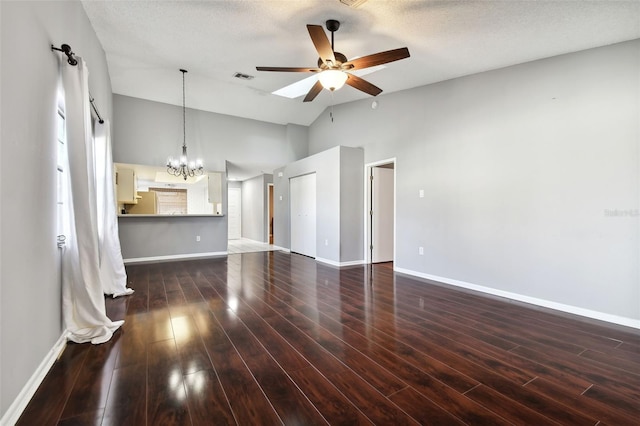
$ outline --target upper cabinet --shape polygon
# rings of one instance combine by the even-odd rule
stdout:
[[[117,200],[118,204],[137,204],[138,200],[137,185],[137,178],[133,169],[121,168],[116,168],[116,182]]]

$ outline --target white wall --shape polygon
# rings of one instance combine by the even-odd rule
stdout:
[[[330,148],[329,132],[341,135],[340,142],[363,147],[366,163],[397,157],[397,244],[396,269],[461,285],[471,284],[576,309],[609,320],[640,327],[639,225],[640,165],[640,40],[561,56],[378,97],[379,107],[373,111],[370,99],[334,107],[334,124],[325,113],[314,122],[309,130],[310,154]],[[630,216],[610,216],[606,212],[618,209]],[[425,190],[425,198],[418,198],[419,189]],[[424,246],[424,256],[418,254],[418,246]]]
[[[0,5],[1,25],[1,118],[0,217],[0,417],[4,414],[62,334],[61,289],[59,278],[59,256],[56,244],[55,190],[56,178],[56,104],[60,53],[52,53],[50,45],[69,44],[77,55],[83,57],[89,67],[89,85],[102,117],[112,119],[111,90],[105,56],[80,2],[23,2],[1,1]]]

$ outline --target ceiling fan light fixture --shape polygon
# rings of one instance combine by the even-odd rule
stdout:
[[[339,90],[345,83],[348,78],[348,74],[340,70],[323,70],[318,76],[319,81],[325,89],[332,91]]]

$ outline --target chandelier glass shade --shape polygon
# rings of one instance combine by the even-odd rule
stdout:
[[[333,69],[328,69],[321,72],[318,76],[319,81],[325,89],[332,91],[339,90],[345,83],[348,78],[348,74],[344,71]]]
[[[180,69],[183,76],[183,136],[182,155],[178,158],[168,157],[166,167],[167,165],[167,172],[172,175],[180,177],[181,175],[185,181],[190,177],[201,176],[204,172],[203,163],[201,159],[197,159],[194,161],[189,161],[187,156],[186,133],[186,117],[185,94],[185,76],[186,70]]]

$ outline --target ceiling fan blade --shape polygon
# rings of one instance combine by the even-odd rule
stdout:
[[[329,66],[335,64],[335,56],[330,42],[322,26],[316,25],[307,25],[308,32],[317,51],[321,60]],[[331,61],[331,64],[327,63]]]
[[[343,69],[352,70],[360,69],[370,67],[387,63],[411,57],[407,47],[402,47],[404,48],[395,49],[374,54],[358,58],[347,62],[343,65]]]
[[[382,92],[382,89],[374,85],[363,79],[352,74],[348,74],[348,78],[345,83],[372,96],[376,96]]]
[[[313,68],[291,67],[262,67],[258,66],[257,68],[256,66],[257,71],[266,71],[289,72],[319,72],[322,70],[319,68]]]
[[[312,87],[307,94],[303,101],[304,102],[309,102],[313,100],[323,89],[323,87],[319,80]]]

